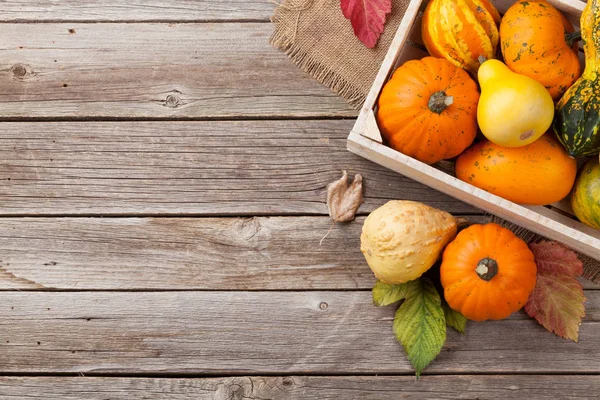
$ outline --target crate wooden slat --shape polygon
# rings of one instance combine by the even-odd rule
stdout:
[[[428,0],[413,0],[409,6],[356,122],[348,138],[348,147],[350,151],[472,205],[544,236],[561,242],[582,253],[600,261],[600,231],[587,227],[568,215],[568,209],[560,205],[554,207],[526,206],[516,204],[464,182],[445,172],[407,156],[382,144],[382,138],[376,121],[374,112],[380,91],[396,67],[408,60],[421,58],[426,55],[422,48],[420,37],[420,22],[423,10]],[[575,26],[586,4],[578,0],[550,0],[549,2],[562,11]],[[502,14],[515,2],[511,0],[499,0],[494,3]]]

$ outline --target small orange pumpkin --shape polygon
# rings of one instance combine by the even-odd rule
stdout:
[[[472,73],[476,73],[480,64],[479,58],[483,56],[486,60],[495,58],[499,37],[498,26],[501,20],[499,13],[491,2],[487,0],[431,0],[425,10],[422,21],[422,39],[430,55],[447,59],[456,66],[466,69]]]
[[[407,155],[429,164],[457,156],[473,142],[477,132],[477,123],[476,118],[479,93],[476,84],[466,72],[443,59],[426,57],[421,60],[411,60],[399,67],[383,88],[378,103],[377,119],[379,128],[391,147]]]
[[[575,41],[580,34],[573,34],[574,29],[570,22],[553,6],[545,0],[521,0],[511,6],[503,17],[500,27],[500,34],[501,50],[507,66],[513,71],[536,80],[547,88],[554,100],[559,99],[565,92],[581,75],[581,67],[578,55],[578,47]]]
[[[525,242],[517,237],[510,230],[493,223],[483,225],[473,225],[460,232],[455,239],[445,249],[440,270],[440,276],[445,298],[451,308],[461,313],[468,319],[478,321],[503,319],[523,307],[535,286],[537,270],[533,254]]]

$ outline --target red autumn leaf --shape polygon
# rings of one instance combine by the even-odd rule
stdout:
[[[351,21],[355,34],[360,41],[364,43],[367,48],[374,48],[381,34],[384,30],[384,26],[386,19],[386,15],[390,13],[392,5],[390,0],[341,0],[341,8],[344,16]]]
[[[575,278],[581,276],[583,272],[583,264],[578,258],[576,253],[559,243],[551,241],[543,241],[539,243],[531,243],[529,246],[534,255],[537,266],[537,280],[536,285],[525,306],[525,310],[529,316],[535,319],[548,330],[566,339],[570,339],[577,342],[581,320],[585,314],[584,304],[585,298],[582,285]]]

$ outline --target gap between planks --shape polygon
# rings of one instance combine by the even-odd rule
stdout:
[[[253,121],[356,121],[356,116],[330,116],[324,115],[306,116],[267,114],[269,115],[257,115],[237,116],[233,115],[221,116],[200,116],[196,117],[184,116],[146,117],[110,116],[87,116],[55,117],[51,116],[43,117],[30,117],[26,116],[18,117],[12,117],[0,116],[0,123],[33,123],[37,122],[52,123],[59,123],[63,122],[70,123],[121,122],[163,122],[167,123],[172,122],[230,122]]]
[[[90,372],[84,373],[64,372],[0,372],[0,379],[6,378],[110,378],[118,379],[122,378],[141,379],[147,378],[164,380],[175,379],[188,379],[193,380],[239,378],[247,378],[267,377],[271,378],[286,377],[320,377],[333,378],[362,377],[366,378],[387,377],[407,377],[417,380],[414,371],[402,372],[339,372],[333,373],[304,371],[306,372],[240,373],[233,371],[226,373],[174,373],[170,372],[158,373],[112,373]],[[574,377],[578,376],[591,377],[600,376],[600,371],[564,372],[559,371],[553,372],[518,372],[502,371],[491,374],[487,372],[446,372],[442,371],[432,372],[422,371],[421,377],[426,376],[431,378],[440,377],[508,377],[512,376],[527,377]]]
[[[16,19],[12,20],[0,20],[0,24],[21,24],[25,25],[30,24],[134,24],[138,23],[159,24],[204,24],[227,23],[269,23],[271,22],[269,18],[265,18],[245,19],[241,18],[235,19],[201,19],[203,18],[184,20],[180,19],[176,20],[162,19],[157,18],[155,19],[141,19],[137,20],[133,19],[123,20],[99,19],[91,19],[73,20],[65,19],[43,20]]]

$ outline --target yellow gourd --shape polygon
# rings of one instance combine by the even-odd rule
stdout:
[[[378,279],[389,284],[397,284],[416,279],[433,266],[440,256],[445,246],[457,235],[457,223],[454,217],[449,213],[433,208],[421,203],[410,201],[390,201],[370,214],[364,222],[361,237],[361,250],[366,259],[369,266]]]
[[[522,147],[534,142],[546,132],[551,125],[554,114],[554,104],[551,96],[545,87],[533,79],[513,72],[499,60],[486,60],[481,66],[478,72],[478,77],[481,88],[481,94],[478,106],[477,115],[479,126],[483,134],[492,142],[505,147]]]

